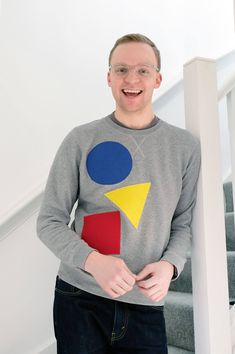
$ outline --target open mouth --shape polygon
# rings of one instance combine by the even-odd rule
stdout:
[[[143,91],[141,90],[135,89],[137,90],[126,89],[122,89],[122,93],[123,92],[125,96],[131,97],[135,97],[141,94]]]

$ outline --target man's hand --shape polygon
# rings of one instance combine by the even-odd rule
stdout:
[[[135,283],[136,275],[131,272],[123,260],[119,258],[113,256],[100,254],[100,253],[96,251],[92,251],[88,256],[85,263],[85,271],[89,272],[96,280],[97,282],[104,291],[113,298],[116,298],[124,294],[132,289]]]
[[[174,266],[170,263],[166,261],[160,261],[158,262],[152,263],[145,266],[143,270],[137,275],[136,280],[139,289],[144,295],[152,300],[157,302],[163,299],[167,294],[169,287],[174,271]]]

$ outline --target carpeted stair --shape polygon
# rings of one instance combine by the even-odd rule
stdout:
[[[165,313],[168,341],[169,347],[168,345],[169,354],[194,354],[194,339],[193,316],[192,282],[191,275],[191,260],[189,258],[182,273],[178,279],[172,283],[166,300],[165,309]],[[232,304],[235,300],[235,240],[234,217],[232,191],[232,182],[228,182],[223,185],[224,191],[225,217],[226,231],[227,260],[228,264],[229,291],[230,301]]]

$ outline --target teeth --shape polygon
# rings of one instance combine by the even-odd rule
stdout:
[[[133,93],[137,94],[143,91],[141,90],[128,90],[124,89],[123,91],[126,93]]]

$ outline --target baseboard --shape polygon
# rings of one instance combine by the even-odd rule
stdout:
[[[40,347],[40,349],[38,348],[37,352],[34,353],[37,354],[55,354],[57,353],[56,342],[54,338],[53,338],[46,343],[48,344],[44,344],[44,345]]]

